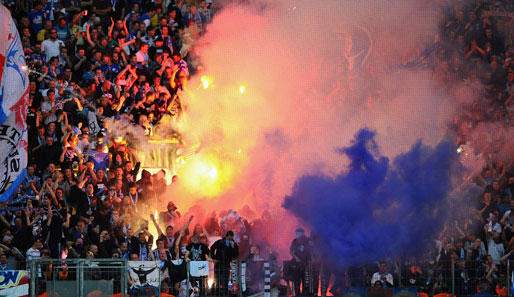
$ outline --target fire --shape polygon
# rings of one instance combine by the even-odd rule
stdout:
[[[218,168],[214,167],[209,171],[209,177],[210,175],[211,179],[215,180],[217,176],[218,172],[217,173],[217,169]]]
[[[207,282],[209,290],[210,289],[211,289],[214,283],[214,280],[211,278],[209,278]]]
[[[240,93],[242,94],[246,93],[245,92],[246,87],[242,85],[239,87],[239,89]]]
[[[204,88],[205,89],[207,89],[212,82],[212,78],[208,76],[205,76],[205,75],[201,77],[201,81]]]
[[[156,209],[154,212],[154,217],[157,221],[158,219],[158,212]]]
[[[209,197],[217,196],[229,187],[232,178],[233,166],[231,162],[222,161],[219,155],[213,154],[207,154],[203,153],[192,158],[182,165],[176,175],[183,177],[181,179],[184,186],[194,192],[200,192],[199,194]]]

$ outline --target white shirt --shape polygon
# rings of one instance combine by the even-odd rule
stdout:
[[[136,58],[138,63],[144,63],[144,66],[148,66],[148,54],[146,54],[140,51],[139,50],[136,54]]]
[[[514,220],[508,216],[510,215],[512,211],[511,210],[507,210],[504,215],[502,219],[505,221],[505,225],[509,227],[511,227],[514,222]]]
[[[54,41],[50,40],[51,39],[47,39],[42,42],[41,47],[43,53],[45,53],[46,62],[49,62],[52,57],[59,56],[60,54],[60,46],[65,47],[65,46],[64,42],[58,39]]]
[[[44,101],[41,106],[41,111],[44,113],[50,112],[53,107],[56,106],[56,102],[52,103],[48,101]],[[58,121],[54,111],[48,117],[44,119],[44,124],[46,125],[52,122]]]
[[[488,253],[492,258],[493,262],[498,265],[500,264],[500,259],[505,253],[503,243],[496,244],[493,239],[491,235],[488,241]]]
[[[27,250],[26,255],[27,264],[29,263],[33,260],[39,259],[41,256],[40,251],[37,249],[33,249],[32,247]],[[41,277],[41,271],[39,267],[38,272],[39,277]],[[29,264],[27,269],[29,272],[29,276],[30,274],[30,264]]]
[[[376,281],[380,281],[383,282],[381,277],[385,277],[387,283],[391,284],[389,285],[394,285],[393,281],[393,277],[391,273],[387,272],[386,272],[383,274],[379,272],[375,272],[372,277],[371,281],[371,285],[373,285]]]

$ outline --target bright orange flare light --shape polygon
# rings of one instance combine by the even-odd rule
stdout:
[[[207,89],[211,83],[212,82],[212,78],[208,76],[205,76],[205,75],[201,77],[201,81],[204,88],[205,89]]]
[[[221,162],[220,158],[214,154],[200,154],[202,155],[197,155],[182,166],[177,174],[182,177],[183,185],[193,192],[196,192],[204,196],[211,197],[219,195],[229,187],[232,176],[232,164],[229,162]]]
[[[241,85],[239,89],[240,93],[243,94],[244,94],[246,87],[242,85]]]

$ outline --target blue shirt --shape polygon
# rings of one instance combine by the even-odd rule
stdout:
[[[32,11],[27,14],[30,21],[30,24],[34,32],[36,33],[43,29],[43,21],[45,20],[45,16],[43,12],[43,11],[36,12]]]
[[[14,269],[7,265],[4,265],[6,266],[0,264],[0,271],[5,271],[14,270]]]
[[[67,38],[68,38],[69,32],[68,27],[66,26],[63,28],[61,28],[57,25],[53,28],[57,31],[58,39],[64,42],[66,42]]]

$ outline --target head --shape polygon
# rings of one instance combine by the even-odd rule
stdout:
[[[168,225],[166,229],[166,236],[170,238],[173,237],[173,227],[170,225]]]
[[[379,269],[380,273],[385,273],[387,272],[387,268],[388,268],[386,263],[385,262],[381,262],[379,265]]]
[[[141,45],[140,50],[142,53],[147,53],[148,51],[148,44],[143,42]]]
[[[297,230],[296,228],[295,237],[296,238],[300,238],[305,236],[305,232],[303,228],[298,228]]]
[[[227,231],[225,237],[226,239],[232,241],[234,239],[234,235],[233,231]]]
[[[50,29],[49,33],[50,35],[50,39],[52,40],[56,40],[57,38],[57,31],[54,29]]]
[[[140,232],[139,234],[138,232],[138,240],[142,243],[146,243],[146,237],[144,232]]]
[[[0,254],[0,264],[5,265],[7,264],[7,255],[5,253],[1,253],[3,254]]]

